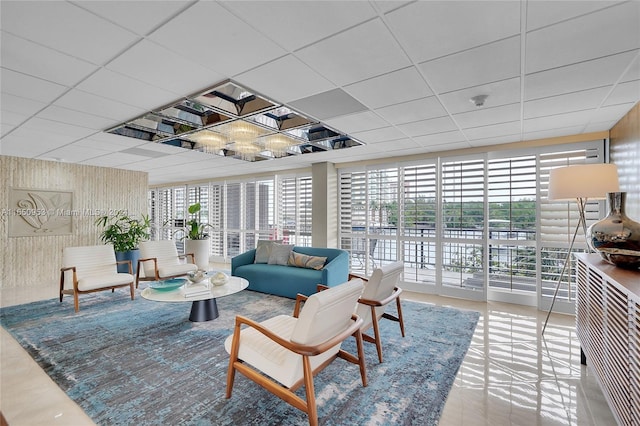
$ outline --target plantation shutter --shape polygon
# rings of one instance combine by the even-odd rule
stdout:
[[[224,184],[213,184],[210,186],[209,207],[209,214],[211,229],[211,254],[220,258],[224,258],[224,231],[225,207],[223,194],[224,194]]]
[[[241,253],[240,248],[240,242],[241,220],[243,216],[241,189],[241,183],[226,183],[226,213],[227,245],[226,250],[227,256],[232,257]]]
[[[303,177],[298,179],[299,191],[299,202],[298,206],[299,210],[299,225],[298,229],[299,237],[296,241],[296,245],[311,246],[312,224],[312,177]]]

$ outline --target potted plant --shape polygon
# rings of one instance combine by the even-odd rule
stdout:
[[[96,224],[104,228],[100,235],[100,239],[107,244],[112,244],[115,250],[116,260],[131,260],[133,274],[136,275],[137,263],[139,256],[139,250],[138,245],[140,241],[148,240],[150,233],[150,219],[148,215],[142,215],[140,220],[130,217],[125,210],[118,210],[115,214],[102,216],[96,219]],[[118,266],[118,272],[129,272],[128,267],[123,264]]]
[[[209,254],[210,248],[209,235],[206,230],[211,226],[207,224],[200,223],[199,219],[201,208],[201,203],[196,203],[188,207],[188,211],[190,218],[186,223],[184,230],[179,230],[184,232],[185,246],[185,253],[193,253],[196,264],[200,270],[207,270],[209,263]]]

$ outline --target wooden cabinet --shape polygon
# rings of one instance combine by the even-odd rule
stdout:
[[[621,425],[640,425],[640,272],[625,270],[606,263],[596,254],[577,254],[577,280],[578,292],[576,306],[576,326],[578,336],[584,356],[595,374],[612,411]]]

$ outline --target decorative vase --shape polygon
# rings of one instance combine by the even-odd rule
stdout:
[[[625,211],[626,192],[613,192],[608,194],[610,210],[608,216],[590,226],[587,232],[587,241],[592,248],[599,253],[604,260],[617,266],[628,269],[640,269],[640,224],[626,216]]]
[[[188,239],[185,240],[185,253],[193,253],[197,267],[201,270],[208,271],[209,267],[209,259],[210,241],[207,237],[207,239],[194,240]]]

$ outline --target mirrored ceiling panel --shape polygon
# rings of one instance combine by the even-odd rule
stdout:
[[[169,145],[247,161],[260,161],[316,152],[321,152],[361,145],[363,144],[298,112],[263,97],[231,81],[226,81],[203,92],[183,98],[169,105],[164,106],[106,131],[115,134]]]

